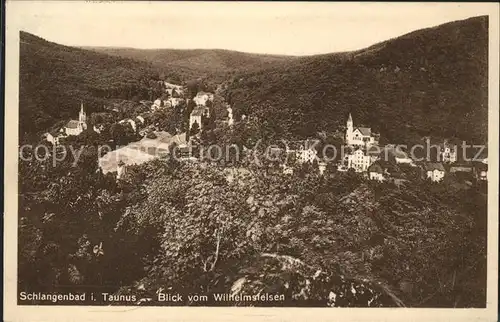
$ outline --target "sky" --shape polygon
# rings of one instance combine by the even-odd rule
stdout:
[[[56,1],[9,1],[7,5],[7,27],[12,26],[57,43],[72,46],[98,46],[143,48],[204,49],[218,48],[256,53],[295,55],[308,55],[361,49],[381,41],[396,37],[415,30],[434,26],[451,21],[487,14],[492,11],[492,4],[468,3],[389,3],[283,2],[270,3],[260,2],[234,2],[230,3],[216,2],[121,2],[101,1],[97,2],[81,1],[76,2]]]

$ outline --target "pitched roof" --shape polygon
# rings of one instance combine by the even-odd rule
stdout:
[[[471,172],[473,167],[471,166],[473,165],[467,165],[455,164],[450,166],[450,172],[454,173],[455,172]]]
[[[483,171],[487,171],[488,169],[488,165],[484,163],[479,163],[481,162],[475,164],[475,166],[476,170]]]
[[[205,109],[204,107],[202,108],[197,108],[193,109],[192,113],[191,111],[191,116],[201,116],[205,113]]]
[[[75,120],[71,120],[64,126],[67,128],[75,129],[78,128],[79,121]]]
[[[371,134],[371,128],[361,127],[357,127],[356,129],[355,127],[355,131],[357,128],[361,133],[364,136],[370,136]]]
[[[425,165],[425,170],[428,171],[432,171],[437,170],[442,171],[444,172],[445,170],[442,164],[440,163],[428,163],[426,164]]]
[[[368,167],[368,172],[373,172],[383,174],[384,172],[383,168],[382,167],[378,162],[374,162],[373,164]]]

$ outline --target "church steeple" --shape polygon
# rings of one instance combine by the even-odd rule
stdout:
[[[78,126],[81,132],[82,131],[86,129],[87,129],[86,118],[86,114],[84,110],[83,101],[81,104],[81,108],[79,114],[79,119]]]
[[[352,128],[353,126],[353,121],[351,113],[350,112],[348,117],[347,124],[347,128]]]
[[[352,139],[353,131],[353,122],[352,117],[350,112],[348,118],[347,122],[345,138],[347,144],[351,144],[350,143]]]
[[[81,108],[79,114],[79,122],[82,123],[86,123],[86,114],[84,110],[83,101],[81,104]]]

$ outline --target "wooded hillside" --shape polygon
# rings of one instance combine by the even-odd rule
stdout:
[[[82,101],[85,105],[88,113],[102,108],[108,98],[131,99],[135,97],[142,98],[147,98],[150,79],[158,79],[158,74],[149,64],[128,59],[114,57],[76,48],[65,46],[50,42],[25,32],[20,33],[20,91],[19,95],[20,131],[21,136],[45,130],[59,120],[77,116]]]
[[[449,23],[433,28],[420,30],[370,47],[356,52],[308,57],[266,70],[241,74],[234,78],[227,92],[227,99],[233,105],[236,115],[256,116],[267,128],[263,130],[270,135],[307,137],[321,130],[332,130],[344,125],[350,111],[353,115],[355,124],[367,124],[391,142],[408,143],[418,141],[422,136],[431,135],[484,143],[487,139],[488,31],[488,17],[476,17],[470,19]]]

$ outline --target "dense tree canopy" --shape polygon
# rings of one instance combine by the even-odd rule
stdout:
[[[286,301],[277,305],[340,306],[484,306],[485,294],[484,274],[486,257],[485,194],[470,188],[454,192],[470,196],[457,202],[451,193],[443,194],[442,188],[426,182],[402,188],[387,184],[370,183],[350,172],[325,177],[306,172],[302,178],[275,173],[271,175],[258,167],[242,172],[235,168],[231,181],[216,167],[156,160],[131,169],[116,185],[112,174],[104,176],[89,166],[83,170],[63,164],[48,172],[42,171],[43,163],[22,164],[20,223],[20,269],[23,288],[57,289],[58,284],[86,285],[90,282],[105,285],[118,294],[141,294],[152,297],[159,289],[167,289],[185,294],[210,294],[215,293],[255,294],[262,291],[286,294]],[[33,265],[47,274],[33,274]],[[118,258],[127,258],[127,270]],[[95,153],[90,148],[86,161]]]

